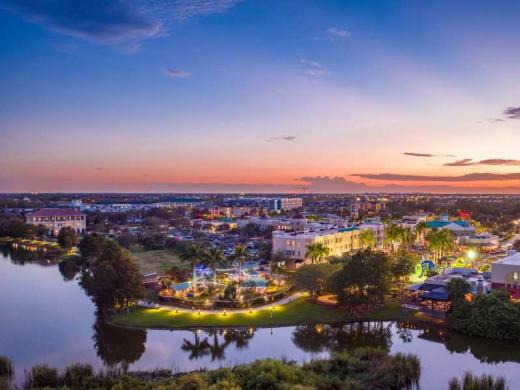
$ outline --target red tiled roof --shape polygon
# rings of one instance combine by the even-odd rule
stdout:
[[[74,216],[82,216],[86,214],[84,214],[76,210],[72,209],[53,209],[55,208],[50,209],[46,209],[44,208],[32,213],[28,214],[28,216],[35,217],[51,217]]]

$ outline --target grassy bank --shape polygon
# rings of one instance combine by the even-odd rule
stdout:
[[[350,316],[347,309],[323,306],[311,303],[304,298],[299,298],[288,304],[275,306],[271,319],[271,309],[255,310],[251,313],[227,313],[227,315],[219,314],[177,313],[173,311],[160,309],[151,309],[136,307],[128,313],[115,314],[110,320],[114,325],[130,327],[165,328],[227,327],[261,327],[315,323],[327,323],[363,320],[426,320],[413,313],[402,311],[398,302],[391,302],[381,309],[366,314],[362,316]]]
[[[159,272],[159,273],[165,271],[173,266],[184,267],[189,267],[188,263],[182,263],[177,252],[173,250],[164,249],[166,250],[132,250],[133,257],[139,268],[142,273]]]

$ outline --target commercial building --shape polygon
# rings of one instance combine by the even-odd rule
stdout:
[[[520,299],[520,253],[513,251],[512,250],[509,256],[492,263],[491,270],[491,280],[493,289],[499,289],[504,288],[510,291],[515,299]]]
[[[266,230],[270,229],[280,231],[301,231],[305,230],[308,226],[307,220],[304,218],[280,218],[258,217],[251,217],[238,220],[238,225],[240,228],[244,227],[249,224],[253,224],[261,230]]]
[[[315,230],[291,233],[279,231],[273,232],[273,254],[280,252],[289,258],[297,260],[305,260],[308,246],[314,243],[322,243],[329,251],[329,256],[338,256],[361,248],[360,246],[359,237],[361,230],[356,227],[350,227],[346,228],[339,228]]]
[[[33,225],[38,225],[46,227],[50,235],[57,235],[62,228],[67,227],[73,228],[75,232],[79,234],[84,234],[86,227],[86,215],[78,211],[71,209],[41,209],[37,211],[26,215],[26,223]]]
[[[273,198],[269,199],[269,210],[274,211],[289,210],[301,208],[303,207],[303,202],[302,198],[296,197],[286,197],[284,198]]]
[[[457,237],[469,236],[470,237],[474,236],[476,231],[474,227],[470,225],[466,220],[460,220],[450,221],[447,215],[441,215],[440,219],[427,222],[427,227],[433,229],[446,229],[453,233]]]

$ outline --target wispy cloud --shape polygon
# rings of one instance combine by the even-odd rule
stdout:
[[[241,0],[132,0],[124,1],[102,0],[93,0],[89,1],[79,0],[58,1],[54,0],[0,0],[0,7],[10,10],[21,15],[32,22],[39,24],[55,32],[101,44],[117,44],[134,52],[139,46],[140,41],[165,35],[169,22],[182,20],[199,15],[224,12],[238,3]]]
[[[441,176],[419,175],[396,174],[388,173],[383,173],[379,174],[352,174],[351,176],[374,180],[399,181],[421,181],[444,182],[461,182],[484,181],[495,181],[516,180],[520,180],[520,173],[507,173],[503,174],[493,173],[473,173],[455,176]]]
[[[279,137],[271,137],[266,140],[271,141],[285,141],[292,142],[296,140],[296,137],[294,136],[281,136]]]
[[[493,166],[516,166],[520,165],[520,160],[510,159],[486,159],[478,161],[473,161],[473,159],[467,158],[443,164],[446,166],[452,166],[456,167],[463,166],[488,165]]]
[[[509,107],[505,109],[503,113],[506,117],[508,119],[520,119],[520,106],[516,106],[518,107]]]
[[[176,78],[190,78],[192,75],[192,73],[186,71],[170,68],[164,70],[164,73],[168,76]]]
[[[325,70],[319,62],[302,58],[301,60],[300,58],[300,63],[305,66],[304,73],[309,76],[318,78],[323,76],[329,73],[326,69]]]
[[[405,152],[401,154],[414,157],[428,157],[426,158],[435,157],[455,157],[457,156],[447,154],[447,155],[434,154],[428,153],[407,152]]]
[[[327,29],[327,31],[330,35],[341,38],[346,38],[350,36],[350,34],[348,30],[336,27],[331,27]]]

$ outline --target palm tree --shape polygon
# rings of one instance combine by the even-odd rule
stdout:
[[[225,258],[223,250],[217,247],[209,249],[205,251],[203,257],[203,261],[205,265],[212,269],[213,273],[214,285],[216,285],[216,270],[217,266],[223,262]]]
[[[196,243],[192,243],[192,244],[184,248],[180,255],[181,262],[182,261],[190,262],[192,268],[193,276],[193,289],[195,293],[197,290],[197,281],[196,268],[198,264],[200,264],[202,258],[204,253],[204,251],[202,247]]]
[[[313,263],[320,262],[326,257],[327,257],[330,251],[328,247],[326,247],[323,243],[319,242],[311,243],[307,245],[307,251],[305,256],[311,258],[312,262]]]
[[[424,245],[425,237],[426,232],[428,228],[427,224],[425,221],[422,221],[418,222],[415,228],[415,231],[420,240],[422,245]]]
[[[366,229],[361,232],[359,236],[359,240],[362,247],[366,248],[370,248],[375,247],[376,243],[377,243],[377,239],[376,235],[374,231],[370,229]]]
[[[396,252],[396,251],[398,247],[402,242],[404,237],[403,228],[397,225],[392,223],[392,224],[388,225],[385,232],[385,242],[390,245],[392,252]]]
[[[233,258],[237,260],[239,264],[239,268],[238,287],[238,291],[240,294],[241,284],[242,270],[242,266],[245,261],[249,256],[248,250],[246,246],[240,244],[236,246],[234,251]]]
[[[183,339],[183,343],[181,349],[187,352],[190,352],[189,358],[190,360],[194,359],[198,359],[210,353],[209,349],[210,345],[206,336],[202,341],[199,337],[199,331],[194,329],[194,343],[186,339]]]
[[[429,248],[433,255],[435,261],[437,261],[441,258],[448,252],[453,250],[455,245],[454,243],[454,239],[451,232],[445,229],[438,230],[432,231],[426,236],[429,246]]]

